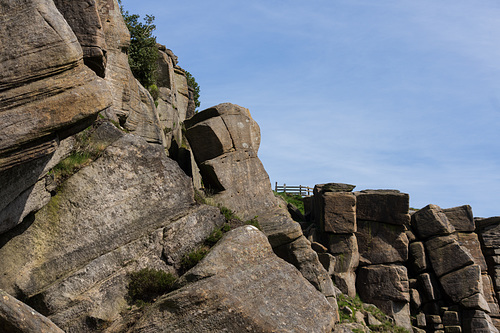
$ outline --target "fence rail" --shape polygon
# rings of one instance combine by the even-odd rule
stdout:
[[[279,185],[276,181],[275,186],[275,190],[276,192],[280,192],[294,194],[304,196],[309,196],[313,195],[313,188],[307,186],[299,185],[285,185],[287,184]]]

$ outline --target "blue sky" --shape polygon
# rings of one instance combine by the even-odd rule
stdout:
[[[201,110],[223,102],[231,102],[248,108],[261,127],[262,139],[259,155],[272,182],[313,186],[318,183],[341,182],[357,185],[356,189],[396,189],[410,194],[410,205],[417,208],[433,203],[446,208],[470,203],[476,216],[500,216],[500,2],[491,0],[449,1],[372,0],[250,1],[192,1],[122,0],[131,13],[156,15],[157,40],[171,49],[179,58],[179,65],[192,73],[201,87]]]

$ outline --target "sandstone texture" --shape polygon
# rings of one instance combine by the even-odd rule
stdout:
[[[475,218],[469,205],[444,209],[432,204],[420,209],[409,209],[409,195],[396,190],[365,190],[354,192],[354,185],[333,182],[315,185],[312,197],[304,198],[304,215],[273,194],[268,175],[258,157],[261,134],[248,109],[226,102],[197,113],[192,90],[174,52],[158,43],[157,95],[154,87],[143,87],[132,75],[128,62],[130,38],[117,0],[22,0],[1,2],[0,40],[4,41],[0,53],[0,332],[120,332],[376,332],[389,322],[415,332],[497,332],[500,325],[500,217]],[[144,268],[176,283],[155,292],[153,298],[146,301],[132,298],[132,283]],[[224,217],[231,210],[238,218]],[[352,323],[337,322],[347,316]],[[162,282],[150,277],[146,283]],[[245,223],[259,224],[260,230]]]
[[[3,23],[0,28],[0,37],[5,43],[0,51],[0,161],[0,233],[10,229],[19,223],[31,212],[39,209],[48,202],[49,196],[46,192],[43,185],[46,174],[64,155],[68,145],[63,143],[67,137],[80,131],[91,123],[97,114],[112,104],[106,83],[84,64],[82,49],[75,35],[61,13],[57,9],[52,1],[45,0],[8,2],[1,5],[0,14]]]

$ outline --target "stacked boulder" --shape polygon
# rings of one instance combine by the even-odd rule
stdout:
[[[407,269],[404,264],[408,257],[408,238],[405,232],[410,220],[408,212],[409,208],[409,195],[395,190],[367,190],[367,191],[356,192],[357,205],[356,203],[357,229],[356,236],[358,243],[360,258],[356,288],[363,301],[375,304],[386,313],[395,319],[396,325],[411,329],[409,300],[410,299]]]
[[[408,212],[409,208],[409,196],[396,190],[370,190],[351,193],[353,185],[334,183],[316,185],[314,190],[313,207],[314,224],[309,227],[307,234],[311,241],[320,243],[316,248],[326,247],[327,254],[334,257],[334,268],[330,271],[337,287],[344,293],[352,297],[358,293],[363,301],[375,304],[394,319],[396,325],[411,329],[409,300],[410,302],[408,275],[404,265],[408,257],[408,239],[406,232],[410,219]]]
[[[334,263],[330,269],[334,281],[336,285],[343,293],[353,297],[356,295],[356,271],[359,261],[359,255],[358,246],[355,234],[357,229],[356,218],[356,196],[351,192],[354,188],[353,185],[334,183],[327,184],[319,184],[314,187],[314,214],[316,221],[310,240],[322,244],[327,250],[326,254],[334,257]],[[325,263],[329,261],[321,260]]]
[[[471,231],[475,229],[470,208],[466,206],[443,210],[435,205],[428,205],[412,215],[411,225],[415,233],[413,241],[410,245],[411,258],[409,267],[416,278],[411,282],[412,292],[412,305],[415,311],[426,315],[423,321],[423,314],[417,325],[431,331],[444,329],[448,330],[471,332],[478,328],[486,329],[486,331],[496,332],[488,313],[492,312],[488,303],[497,304],[491,292],[490,284],[487,275],[485,262],[481,252],[477,236]]]

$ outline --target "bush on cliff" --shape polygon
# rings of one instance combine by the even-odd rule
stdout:
[[[128,287],[128,295],[131,301],[140,304],[144,302],[152,302],[155,298],[171,291],[176,280],[175,276],[160,270],[146,268],[138,271],[130,273],[130,281]]]

